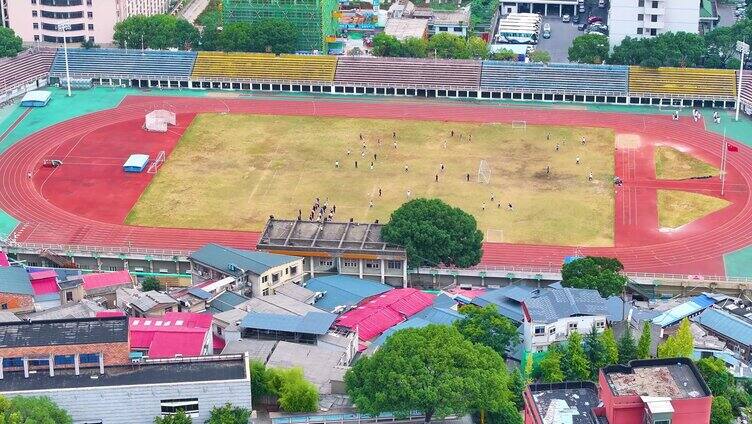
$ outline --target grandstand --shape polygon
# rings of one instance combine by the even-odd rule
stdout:
[[[624,66],[586,65],[568,64],[550,64],[491,61],[483,61],[480,85],[482,89],[509,91],[574,93],[587,94],[619,95],[623,96],[627,94],[628,68]]]
[[[71,77],[84,78],[131,79],[144,78],[180,80],[187,80],[190,76],[195,60],[196,52],[174,51],[167,51],[107,49],[68,49],[68,59]],[[51,77],[65,78],[65,59],[63,49],[58,49],[51,70]]]
[[[52,61],[55,53],[54,49],[32,49],[19,53],[15,58],[0,59],[0,102],[4,101],[10,98],[15,97],[40,87],[46,85]]]
[[[663,96],[667,95],[675,97],[700,98],[707,97],[717,98],[721,97],[732,98],[736,95],[736,83],[735,72],[731,70],[685,68],[671,68],[667,67],[655,68],[649,68],[632,66],[629,70],[629,92],[634,95],[652,95],[659,94]]]
[[[334,80],[337,58],[333,56],[307,56],[239,53],[205,52],[199,52],[195,64],[192,75],[193,79],[211,78],[210,79],[224,78],[254,80],[330,81]]]
[[[752,71],[744,71],[741,93],[741,101],[742,107],[746,114],[752,115]]]
[[[402,86],[428,88],[461,88],[475,90],[479,87],[481,69],[480,62],[468,60],[443,60],[388,58],[342,57],[338,59],[334,81],[337,83],[394,86]]]

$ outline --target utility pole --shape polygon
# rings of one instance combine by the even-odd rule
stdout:
[[[70,24],[59,24],[57,27],[58,31],[62,31],[63,33],[64,54],[65,60],[65,64],[67,84],[67,96],[71,97],[72,93],[71,92],[71,82],[69,69],[68,52],[67,48],[66,31],[71,29]]]

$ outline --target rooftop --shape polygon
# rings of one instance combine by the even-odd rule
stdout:
[[[238,341],[234,340],[227,341],[225,346],[221,353],[222,355],[235,354],[243,354],[248,353],[249,359],[259,361],[265,364],[278,342],[270,340],[242,339]]]
[[[552,323],[562,318],[583,315],[593,316],[602,315],[608,315],[607,300],[601,297],[597,290],[566,288],[553,288],[549,287],[541,290],[539,296],[535,294],[523,301],[523,303],[532,321],[536,323]]]
[[[273,314],[252,312],[245,316],[240,324],[242,328],[293,333],[311,334],[320,335],[326,334],[336,318],[333,314],[317,311],[319,312],[309,312],[302,316]]]
[[[83,299],[76,303],[71,303],[47,309],[43,311],[26,314],[25,313],[24,318],[34,321],[43,320],[56,320],[78,318],[91,318],[96,317],[97,312],[102,311],[105,309],[92,301],[87,299]]]
[[[482,307],[491,304],[495,305],[500,314],[518,323],[523,321],[521,302],[532,296],[536,289],[524,285],[510,286],[512,285],[497,289],[488,290],[472,299],[472,304]]]
[[[305,284],[308,289],[324,294],[313,304],[318,308],[330,312],[339,306],[351,307],[356,305],[366,298],[389,291],[392,287],[379,282],[343,275],[331,275],[333,276],[318,277],[308,280]]]
[[[158,361],[122,366],[107,366],[103,375],[99,373],[99,368],[80,368],[80,375],[75,375],[75,369],[56,368],[54,378],[45,372],[32,373],[25,379],[23,371],[5,371],[0,393],[6,393],[41,390],[142,385],[169,384],[214,381],[239,380],[247,379],[245,361],[242,355],[221,357],[188,358],[180,360]]]
[[[544,423],[591,424],[591,410],[600,404],[596,385],[590,382],[566,382],[550,384],[532,384],[528,387],[538,413]]]
[[[387,21],[384,31],[387,35],[395,36],[399,40],[404,40],[410,38],[423,38],[427,32],[428,21],[423,19],[400,19],[392,18]]]
[[[695,322],[715,332],[740,343],[748,346],[752,345],[752,321],[742,316],[718,309],[714,308],[708,308],[694,319]]]
[[[305,345],[280,341],[274,349],[267,362],[267,367],[282,368],[293,368],[298,367],[302,368],[305,378],[316,386],[322,394],[331,394],[331,380],[342,381],[347,367],[340,366],[340,362],[344,354],[344,349],[325,348],[312,345]]]
[[[238,306],[238,308],[249,312],[270,313],[270,314],[295,315],[301,316],[313,312],[321,312],[321,310],[311,305],[304,303],[283,295],[274,295],[255,297]]]
[[[701,294],[684,303],[672,308],[653,318],[652,322],[664,328],[678,323],[684,318],[691,316],[700,312],[714,304],[720,300],[723,300],[724,296],[722,298],[716,295],[706,294]]]
[[[272,268],[301,259],[295,256],[281,255],[255,251],[237,249],[214,244],[208,244],[189,256],[191,260],[201,263],[230,275],[239,276],[245,271],[258,275],[262,274]]]
[[[145,318],[130,318],[131,347],[135,349],[146,349],[150,358],[170,358],[180,355],[187,357],[192,356],[199,356],[203,351],[204,343],[207,333],[211,330],[212,318],[210,314],[204,314],[180,312],[170,312],[161,317]]]
[[[0,348],[45,346],[83,344],[116,343],[128,341],[128,321],[126,317],[114,317],[112,318],[92,318],[38,321],[28,321],[4,323],[0,323]]]
[[[615,396],[637,396],[660,397],[675,399],[706,397],[710,395],[710,391],[700,376],[693,362],[686,358],[669,358],[665,359],[643,360],[631,361],[628,366],[622,365],[609,366],[602,369],[609,387]]]
[[[274,290],[276,294],[280,294],[301,302],[306,303],[311,301],[316,297],[316,293],[311,290],[307,288],[294,283],[288,283],[278,287]]]
[[[14,267],[0,267],[0,293],[7,293],[33,296],[34,292],[28,274],[24,268],[12,266]]]
[[[143,312],[147,312],[160,305],[176,305],[178,301],[166,294],[154,290],[143,292],[135,288],[125,287],[117,290],[118,301],[135,308]]]
[[[211,313],[219,313],[228,311],[249,300],[249,298],[240,294],[230,291],[226,291],[209,300],[208,309]]]
[[[128,270],[123,270],[119,271],[105,273],[85,274],[81,277],[83,281],[84,289],[88,291],[101,288],[132,284],[132,278]]]
[[[272,219],[268,221],[258,244],[258,249],[265,249],[324,250],[332,252],[363,252],[380,253],[399,256],[403,259],[406,255],[404,249],[396,246],[388,245],[381,237],[382,224],[366,224],[351,222],[326,222],[322,223],[306,221]]]

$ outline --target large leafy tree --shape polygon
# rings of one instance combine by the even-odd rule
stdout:
[[[576,37],[573,41],[572,45],[568,50],[568,58],[570,62],[586,63],[591,64],[600,64],[608,58],[609,47],[608,38],[603,35],[593,33]]]
[[[494,305],[488,305],[482,308],[474,305],[468,305],[460,309],[465,318],[454,322],[454,326],[458,329],[463,336],[475,343],[479,343],[488,346],[504,357],[510,348],[520,342],[521,339],[516,327],[512,321],[507,318],[500,315]]]
[[[152,290],[156,291],[160,290],[161,286],[161,285],[159,281],[156,277],[152,276],[148,276],[142,281],[141,286],[142,291],[152,291]]]
[[[539,379],[543,382],[549,383],[562,382],[565,378],[562,368],[561,360],[562,356],[561,350],[554,347],[550,347],[544,358],[540,361],[538,369]]]
[[[266,380],[267,391],[271,394],[278,396],[278,401],[281,408],[287,412],[314,412],[318,410],[319,393],[315,386],[304,378],[303,372],[300,368],[284,369],[270,369],[266,370],[265,376]]]
[[[605,360],[608,365],[613,365],[619,363],[619,356],[618,345],[612,328],[608,328],[601,333],[601,337],[605,355]]]
[[[113,39],[122,48],[126,46],[133,49],[145,48],[156,49],[166,49],[170,48],[189,49],[199,47],[199,31],[189,23],[174,16],[160,14],[149,16],[137,15],[129,17],[115,25]]]
[[[214,407],[211,411],[210,419],[206,421],[205,424],[247,424],[252,413],[247,409],[231,405],[228,403],[220,407]]]
[[[15,57],[19,52],[23,51],[22,41],[20,37],[18,37],[12,29],[8,28],[0,27],[0,57]]]
[[[718,358],[710,357],[697,361],[697,367],[706,383],[714,396],[723,396],[736,386],[732,374],[728,371],[724,362]]]
[[[423,265],[434,266],[441,264],[468,267],[479,263],[482,255],[482,233],[478,230],[475,218],[458,208],[454,208],[438,199],[415,199],[404,204],[391,214],[390,222],[382,228],[382,236],[385,241],[405,247],[410,265],[414,267]]]
[[[704,37],[708,51],[705,63],[706,67],[728,68],[735,69],[739,67],[739,61],[735,46],[738,40],[752,40],[752,19],[743,19],[730,26],[720,26],[707,33]],[[752,7],[747,8],[748,13],[752,13]]]
[[[440,417],[452,414],[464,414],[471,411],[498,411],[509,401],[510,395],[507,388],[508,377],[503,359],[489,347],[473,343],[463,337],[457,329],[450,326],[430,325],[422,328],[406,329],[394,332],[373,356],[360,359],[345,377],[347,392],[359,411],[370,414],[393,412],[399,416],[406,416],[413,411],[423,412],[427,423],[435,416]]]
[[[650,349],[652,341],[651,337],[651,326],[649,321],[645,321],[643,325],[642,331],[638,342],[636,355],[638,359],[648,359],[650,356]]]
[[[524,378],[520,370],[510,372],[510,379],[508,385],[509,390],[511,395],[511,401],[515,406],[517,410],[521,410],[524,406],[523,393],[526,387],[526,383]]]
[[[682,320],[676,333],[668,337],[667,340],[662,343],[658,346],[658,357],[661,358],[684,357],[691,358],[693,353],[694,345],[694,340],[691,332],[689,320],[685,318]]]
[[[403,41],[401,50],[403,58],[404,57],[421,58],[425,58],[427,55],[428,44],[426,40],[421,38],[416,38],[412,37]]]
[[[608,366],[607,354],[604,343],[603,338],[594,325],[586,336],[585,335],[583,348],[589,364],[590,366],[590,379],[594,380],[597,379],[598,371],[607,364]]]
[[[583,348],[583,336],[577,331],[571,333],[567,339],[565,353],[561,360],[561,366],[565,379],[573,381],[588,380],[591,374],[590,365]]]
[[[669,66],[688,67],[696,67],[703,66],[703,62],[708,51],[705,39],[701,35],[683,32],[666,32],[655,37],[645,38],[626,38],[615,48],[609,60],[610,63],[628,65],[637,65],[649,67]]]
[[[542,50],[536,50],[531,53],[528,56],[531,62],[538,63],[543,63],[547,64],[551,62],[551,56],[549,52]]]
[[[437,58],[469,59],[471,57],[466,40],[462,37],[443,32],[432,36],[428,43],[428,47],[429,53],[433,54]]]
[[[490,53],[488,44],[481,38],[476,36],[474,36],[467,39],[466,44],[467,44],[467,48],[470,58],[475,59],[487,59]]]
[[[220,50],[228,52],[242,52],[249,51],[251,48],[252,28],[250,23],[246,22],[232,22],[223,27],[220,37]]]
[[[300,29],[288,20],[279,18],[269,18],[256,21],[251,25],[249,51],[254,52],[262,52],[279,54],[282,53],[295,53],[297,42],[301,35]]]
[[[589,257],[578,258],[564,265],[562,269],[562,286],[568,287],[598,290],[602,297],[608,297],[622,293],[627,281],[626,277],[620,273],[623,269],[623,266],[619,260],[614,258],[587,256]]]
[[[68,413],[59,407],[47,397],[23,397],[19,396],[8,399],[0,396],[0,422],[12,424],[34,424],[38,423],[43,424],[72,424],[72,419]]]
[[[272,394],[269,382],[270,376],[264,364],[259,361],[253,360],[250,362],[251,382],[251,387],[252,403],[255,404],[260,403],[261,399],[265,396]]]
[[[170,415],[162,416],[157,416],[154,420],[154,424],[193,424],[192,419],[186,415],[183,411],[179,411],[178,413]]]
[[[372,44],[372,52],[374,56],[391,57],[400,57],[405,56],[403,45],[396,37],[388,35],[382,32],[373,37]]]
[[[711,415],[710,424],[732,424],[734,417],[733,419],[732,407],[728,399],[722,396],[717,396],[713,398],[711,410]]]
[[[637,359],[637,346],[631,329],[628,324],[626,328],[620,339],[618,343],[619,359],[619,363],[623,364],[627,364],[631,360]]]

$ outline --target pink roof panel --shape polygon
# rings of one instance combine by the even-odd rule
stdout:
[[[148,351],[149,358],[172,358],[178,355],[186,357],[193,356],[201,356],[205,333],[183,333],[157,332],[154,336]]]
[[[336,324],[345,327],[358,330],[359,338],[365,341],[371,340],[393,326],[416,314],[432,304],[435,296],[412,288],[392,290],[365,300],[356,308],[343,314],[337,319]]]
[[[126,315],[124,311],[118,310],[112,309],[114,310],[105,310],[96,312],[95,317],[98,318],[117,317]]]
[[[56,279],[43,279],[31,281],[31,285],[34,292],[35,296],[45,295],[46,294],[59,293],[60,290],[57,284]]]
[[[185,356],[197,356],[201,354],[204,339],[211,328],[212,316],[207,313],[202,314],[182,312],[171,312],[159,317],[131,317],[129,321],[131,347],[139,349],[147,349],[149,358],[171,358],[178,354]]]
[[[84,289],[89,290],[99,288],[121,285],[131,283],[132,279],[130,273],[126,270],[106,273],[85,274],[82,278],[83,280]]]
[[[2,251],[0,251],[0,267],[6,267],[10,266],[10,264],[7,255]]]
[[[40,271],[30,272],[29,275],[30,280],[34,281],[35,280],[48,279],[52,278],[53,279],[57,279],[57,273],[53,270],[42,270]]]

